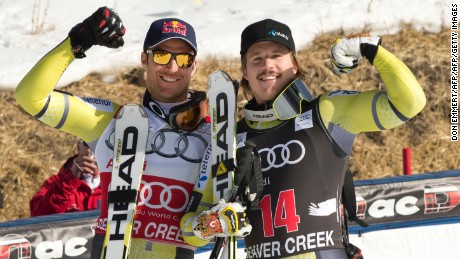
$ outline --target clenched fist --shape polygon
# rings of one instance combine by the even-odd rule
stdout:
[[[334,70],[337,74],[347,73],[351,73],[353,69],[357,67],[360,60],[365,57],[372,63],[377,52],[378,46],[381,42],[380,37],[374,36],[367,34],[356,34],[344,38],[338,39],[333,43],[331,47],[332,59],[332,63]]]
[[[124,44],[123,36],[126,30],[119,16],[111,9],[107,7],[100,7],[97,11],[80,23],[73,27],[69,33],[69,36],[71,40],[72,49],[76,58],[83,58],[86,56],[84,52],[94,45],[99,45],[111,48],[117,48],[123,46]]]

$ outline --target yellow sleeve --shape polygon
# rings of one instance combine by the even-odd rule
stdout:
[[[196,236],[193,231],[193,223],[196,217],[200,215],[204,211],[208,210],[214,205],[213,190],[212,178],[211,173],[211,167],[209,164],[206,168],[206,175],[200,174],[198,181],[193,190],[190,203],[188,204],[198,204],[197,209],[193,211],[186,213],[182,218],[180,224],[183,237],[185,242],[191,245],[199,247],[208,244],[211,240],[204,240]],[[194,201],[193,199],[199,199],[198,201]]]
[[[118,109],[120,105],[105,100],[94,98],[89,98],[85,99],[66,93],[54,90],[55,86],[66,69],[75,58],[71,49],[70,38],[68,38],[44,56],[27,74],[20,82],[15,91],[15,97],[17,101],[23,108],[27,112],[46,124],[77,136],[88,142],[93,141],[99,137]],[[97,105],[94,103],[104,103],[104,105]]]
[[[423,90],[412,73],[403,62],[385,49],[380,46],[374,61],[374,65],[379,72],[387,90],[383,91],[374,90],[362,92],[340,90],[327,92],[320,97],[319,105],[320,113],[324,124],[327,128],[331,123],[353,134],[357,134],[361,132],[378,131],[395,127],[402,124],[406,121],[413,117],[422,110],[426,102],[426,98]]]

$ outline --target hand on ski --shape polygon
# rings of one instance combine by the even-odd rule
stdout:
[[[113,10],[106,7],[101,7],[82,22],[73,27],[69,33],[69,36],[71,40],[72,49],[75,54],[76,58],[81,58],[85,57],[84,52],[94,45],[99,45],[111,48],[117,48],[123,46],[124,44],[123,36],[126,30],[120,18]]]
[[[334,71],[338,74],[346,73],[350,73],[357,67],[360,60],[365,57],[372,63],[377,51],[378,46],[381,42],[380,37],[376,36],[372,36],[368,34],[356,34],[344,38],[338,39],[333,43],[331,47],[332,59],[332,64]]]
[[[243,237],[251,233],[252,227],[247,220],[245,211],[246,207],[237,202],[227,203],[222,199],[218,204],[214,205],[211,209],[203,212],[196,218],[193,224],[193,228],[195,235],[205,240],[215,237],[226,237],[230,236]]]

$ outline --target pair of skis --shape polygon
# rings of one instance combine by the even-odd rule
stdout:
[[[109,209],[106,234],[101,259],[124,259],[128,258],[131,240],[131,233],[137,202],[138,191],[142,174],[149,128],[147,116],[143,108],[137,105],[130,104],[121,108],[116,118],[112,178],[108,195]],[[235,141],[236,127],[236,102],[237,90],[228,74],[222,71],[216,71],[209,76],[208,85],[208,96],[210,105],[213,167],[213,190],[216,204],[219,200],[234,201],[236,194],[236,189],[233,185],[233,172],[235,167],[236,145]],[[211,258],[217,258],[224,243],[226,243],[222,258],[236,259],[237,242],[235,237],[218,238],[211,254]]]

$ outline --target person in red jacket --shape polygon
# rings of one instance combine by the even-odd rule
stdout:
[[[77,154],[69,158],[60,169],[58,173],[47,179],[30,201],[30,208],[31,216],[37,216],[80,211],[90,210],[99,208],[101,197],[101,193],[99,172],[92,152],[87,144],[78,138],[77,143]]]

